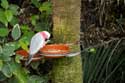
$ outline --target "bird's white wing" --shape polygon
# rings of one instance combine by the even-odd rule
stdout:
[[[32,55],[36,54],[40,49],[41,48],[45,45],[45,39],[38,33],[32,37],[30,44],[29,54]]]

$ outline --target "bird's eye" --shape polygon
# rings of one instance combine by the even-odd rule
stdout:
[[[45,41],[49,40],[47,39],[46,37]]]

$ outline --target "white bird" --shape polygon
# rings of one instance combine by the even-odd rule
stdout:
[[[30,45],[29,51],[29,55],[28,59],[25,64],[27,66],[29,63],[30,65],[30,61],[31,62],[33,57],[40,49],[41,47],[42,49],[43,45],[44,47],[47,42],[46,39],[47,41],[50,37],[50,33],[46,31],[41,31],[43,32],[39,32],[34,35],[31,40]]]

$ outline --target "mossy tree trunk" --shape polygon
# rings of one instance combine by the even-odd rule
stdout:
[[[52,0],[53,6],[53,25],[54,23],[53,32],[53,38],[56,44],[57,43],[73,43],[79,40],[80,28],[80,6],[81,1],[79,0]],[[82,66],[81,57],[79,56],[74,56],[74,57],[58,59],[55,59],[54,62],[52,72],[52,83],[82,83]],[[72,45],[71,48],[72,51],[78,51],[80,50],[79,45]]]

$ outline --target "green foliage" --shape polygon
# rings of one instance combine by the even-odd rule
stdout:
[[[4,37],[8,35],[9,31],[8,28],[0,28],[0,37]]]
[[[19,42],[19,44],[21,47],[23,49],[27,51],[28,51],[28,47],[29,43],[28,44],[27,39],[22,40],[24,39],[22,38]]]
[[[18,12],[19,6],[12,4],[9,5],[9,9],[13,14],[14,15],[18,15],[20,13]]]
[[[0,2],[0,82],[13,83],[30,83],[28,82],[35,83],[47,83],[47,81],[46,77],[42,75],[38,69],[38,68],[41,63],[39,62],[33,63],[30,65],[28,66],[31,66],[31,69],[29,69],[23,66],[24,65],[22,60],[23,58],[22,56],[18,55],[16,55],[16,51],[22,49],[26,50],[26,51],[30,50],[28,48],[32,37],[35,33],[44,30],[49,30],[47,31],[51,30],[49,29],[51,25],[50,22],[50,17],[51,13],[50,8],[50,2],[44,1],[46,2],[41,2],[38,0],[33,0],[29,1],[25,0],[22,2],[24,4],[19,4],[19,5],[11,3],[11,0],[0,0],[1,4]],[[26,2],[27,3],[29,4],[28,7],[24,8]],[[36,71],[36,76],[32,71],[32,70]],[[37,9],[38,11],[34,13]],[[45,6],[47,7],[42,7]],[[44,13],[42,12],[45,11]],[[31,6],[31,10],[30,8]],[[20,8],[21,7],[23,8]],[[33,8],[35,9],[32,9]]]
[[[15,44],[10,43],[6,43],[8,44],[5,44],[5,47],[4,45],[2,49],[1,47],[2,51],[0,54],[0,68],[1,70],[0,71],[8,78],[12,77],[12,75],[15,75],[16,77],[20,82],[21,83],[28,83],[26,82],[28,75],[27,77],[27,73],[23,70],[25,69],[21,68],[21,64],[17,64],[16,61],[15,61],[12,59],[11,58],[12,55],[14,55],[15,47],[16,49]]]
[[[3,81],[7,79],[7,78],[1,71],[0,73],[0,81]]]
[[[6,10],[5,13],[6,18],[9,23],[12,19],[13,17],[12,11],[10,10]]]
[[[83,66],[84,70],[84,83],[94,83],[92,82],[99,83],[117,83],[118,79],[120,82],[120,80],[124,80],[122,75],[123,74],[119,72],[120,71],[124,72],[123,66],[121,65],[124,65],[125,60],[124,56],[125,48],[124,49],[125,45],[124,43],[125,39],[121,39],[121,40],[111,42],[110,44],[97,47],[96,49],[96,53],[86,52],[84,52],[84,68]],[[118,72],[120,73],[118,75]]]
[[[47,2],[46,2],[42,4],[41,4],[39,8],[40,12],[46,12],[47,14],[51,14],[52,10],[51,7],[51,3]]]
[[[18,24],[14,25],[14,26],[12,30],[12,34],[11,34],[14,40],[16,40],[21,36],[21,32],[20,28]]]
[[[9,7],[8,1],[6,0],[1,0],[1,6],[6,9]]]
[[[28,82],[31,83],[47,83],[46,79],[45,81],[46,78],[45,77],[35,76],[37,75],[34,75],[30,76],[30,77]]]
[[[27,83],[28,79],[28,75],[26,71],[20,66],[22,65],[15,62],[16,61],[11,61],[9,65],[10,68],[12,72],[18,80],[19,82],[20,83]]]
[[[3,65],[3,61],[1,59],[0,61],[0,72],[2,69]]]
[[[2,49],[2,52],[0,54],[0,59],[2,59],[4,61],[10,61],[11,59],[10,55],[11,56],[12,56],[14,52],[15,48],[15,45],[14,44],[10,44],[8,43],[4,45]]]
[[[1,71],[2,71],[5,76],[9,78],[10,77],[12,76],[12,73],[9,67],[9,63],[5,63],[3,66]]]
[[[38,8],[40,5],[39,1],[37,0],[31,0],[32,4],[36,6]]]
[[[6,18],[5,13],[2,9],[0,12],[0,22],[4,24],[6,25],[4,26],[8,26],[8,22]]]
[[[32,15],[30,19],[33,26],[34,25],[35,27],[36,23],[36,22],[39,18],[39,16],[37,15]]]

